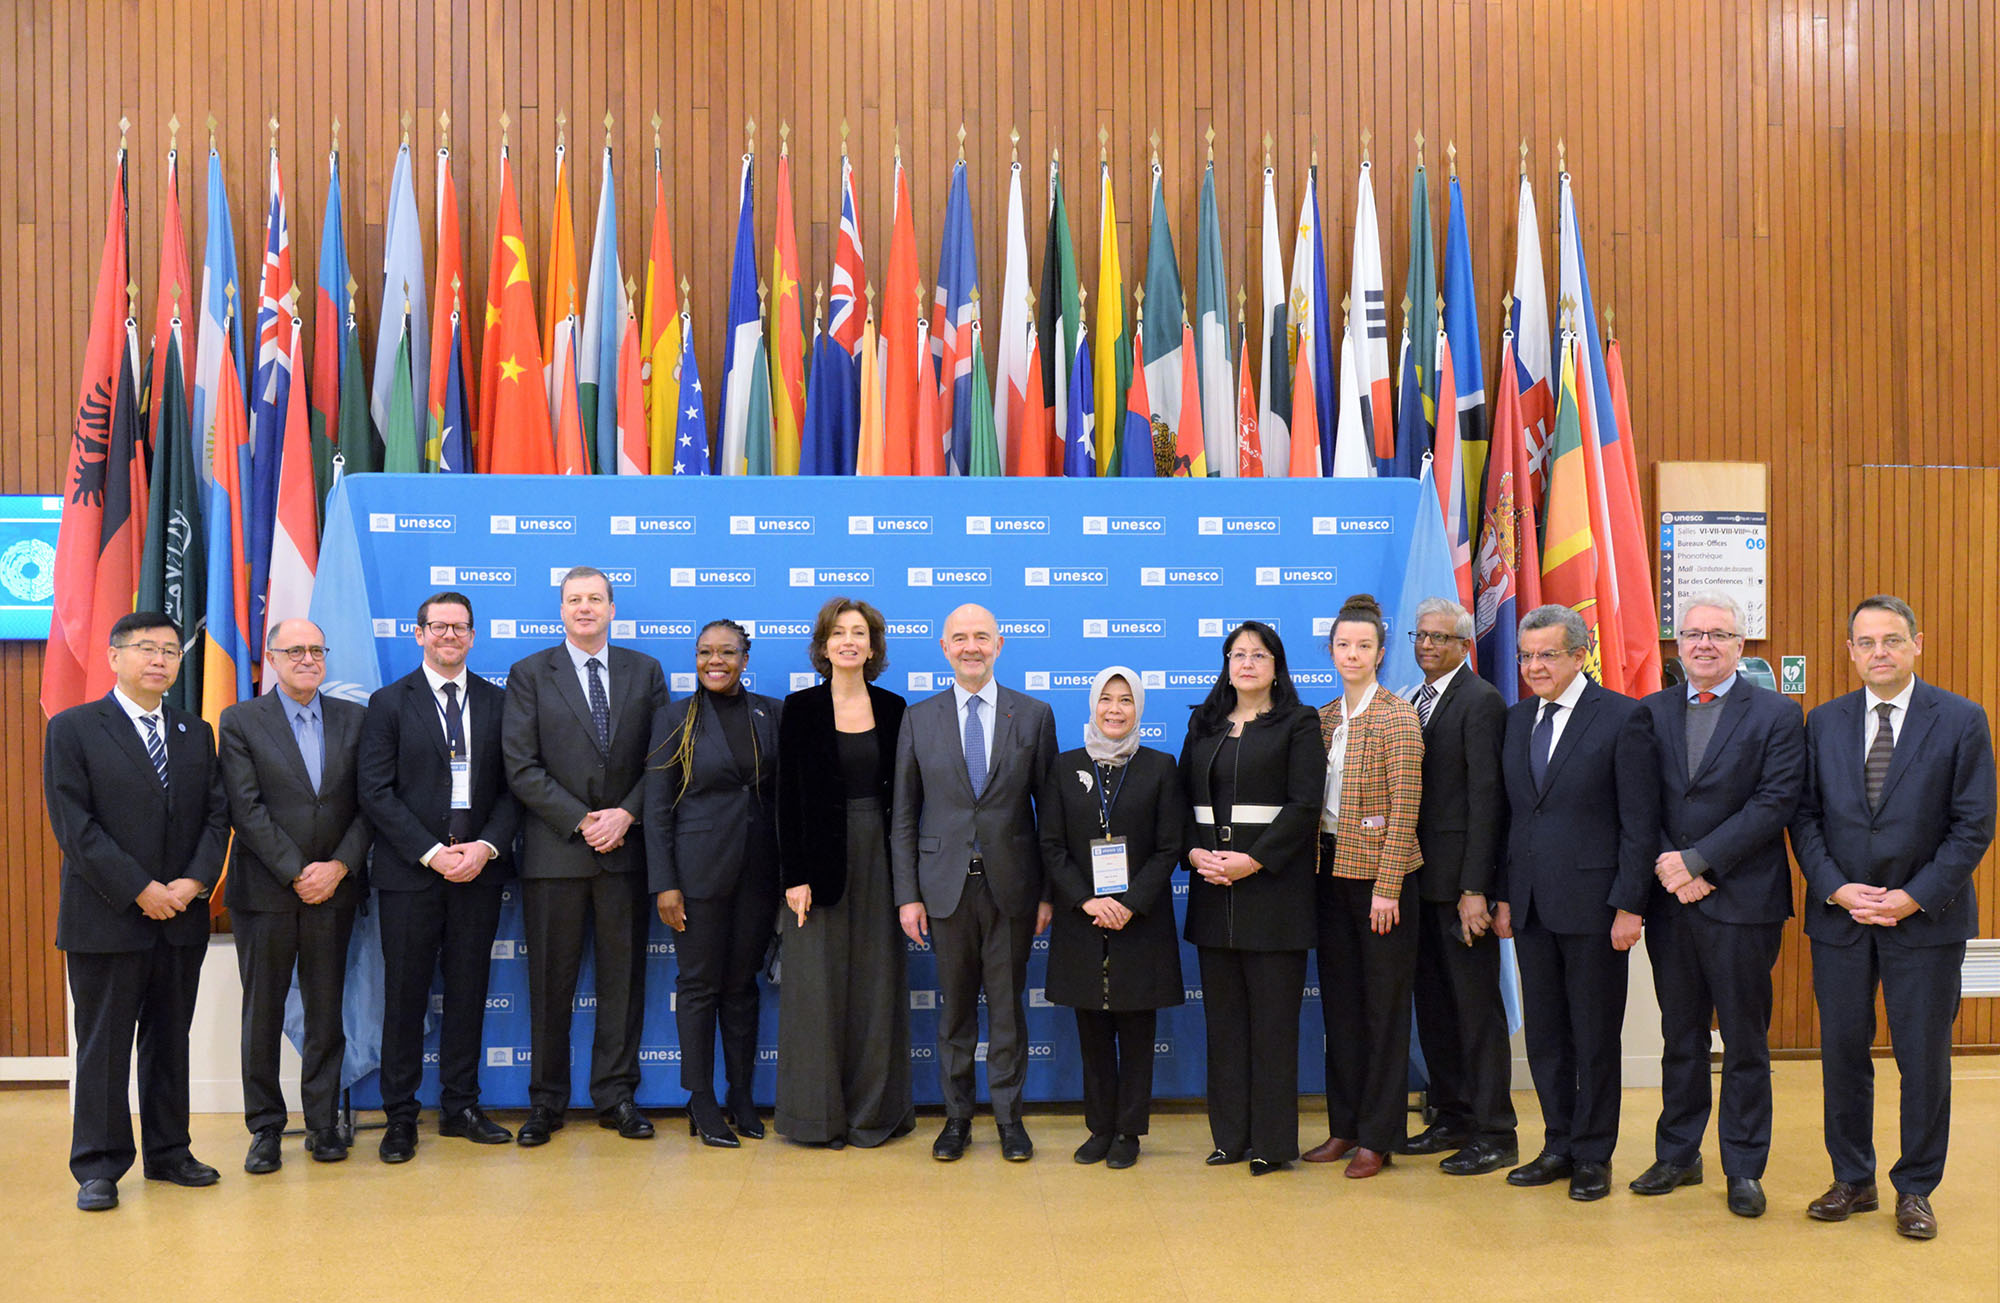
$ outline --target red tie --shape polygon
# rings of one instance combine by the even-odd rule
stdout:
[[[1696,696],[1695,699],[1698,704],[1706,704],[1716,700],[1716,694],[1709,691],[1699,691]]]

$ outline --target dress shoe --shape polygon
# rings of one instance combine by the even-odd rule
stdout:
[[[1574,1201],[1583,1202],[1595,1201],[1607,1197],[1610,1186],[1610,1169],[1608,1164],[1579,1160],[1574,1162],[1569,1184],[1569,1198]]]
[[[472,1105],[440,1118],[439,1131],[443,1136],[464,1138],[479,1144],[494,1145],[508,1143],[514,1139],[513,1133],[489,1119],[477,1105]]]
[[[323,1129],[308,1131],[305,1144],[308,1154],[317,1162],[328,1163],[342,1161],[348,1157],[349,1145],[338,1126]]]
[[[655,1134],[654,1126],[637,1107],[634,1101],[628,1099],[620,1102],[609,1112],[599,1116],[598,1123],[601,1128],[616,1130],[621,1137],[628,1139],[652,1139]]]
[[[1289,1170],[1291,1166],[1290,1162],[1281,1160],[1269,1160],[1252,1156],[1249,1161],[1250,1174],[1254,1177],[1268,1174],[1274,1172]]]
[[[1245,1154],[1240,1151],[1232,1151],[1221,1148],[1216,1148],[1204,1159],[1205,1165],[1212,1166],[1232,1165],[1244,1160]]]
[[[388,1123],[378,1150],[381,1161],[392,1164],[398,1164],[410,1161],[413,1157],[417,1143],[416,1125],[413,1121],[393,1120]]]
[[[1878,1210],[1879,1202],[1876,1185],[1873,1180],[1855,1183],[1836,1180],[1825,1193],[1808,1205],[1807,1213],[1813,1219],[1832,1222],[1845,1221],[1852,1213]]]
[[[1016,1121],[1011,1123],[998,1123],[997,1127],[1001,1141],[1003,1158],[1010,1162],[1025,1162],[1032,1159],[1035,1147],[1023,1122]]]
[[[1112,1134],[1092,1133],[1075,1151],[1073,1157],[1076,1163],[1086,1165],[1094,1164],[1105,1160],[1109,1153],[1113,1142]]]
[[[727,1121],[739,1136],[747,1139],[760,1140],[766,1137],[766,1128],[749,1093],[731,1090],[725,1110]]]
[[[105,1211],[115,1208],[119,1202],[116,1182],[107,1178],[95,1178],[80,1184],[75,1205],[79,1210],[88,1212]]]
[[[712,1095],[699,1095],[690,1097],[688,1108],[690,1134],[699,1136],[704,1146],[723,1148],[740,1148],[740,1142],[729,1126],[720,1107]]]
[[[958,1161],[964,1154],[970,1138],[970,1118],[948,1118],[934,1143],[932,1153],[935,1160],[942,1162]]]
[[[1394,1147],[1394,1153],[1409,1156],[1439,1154],[1461,1149],[1470,1144],[1471,1136],[1438,1122],[1417,1135],[1406,1138]]]
[[[1500,1141],[1481,1138],[1472,1141],[1457,1153],[1442,1160],[1439,1165],[1440,1170],[1446,1174],[1458,1176],[1487,1174],[1505,1167],[1510,1167],[1518,1163],[1518,1148],[1512,1144],[1504,1144]]]
[[[1534,1160],[1509,1172],[1506,1179],[1509,1184],[1521,1187],[1540,1187],[1571,1177],[1573,1164],[1569,1158],[1545,1151]]]
[[[1766,1198],[1758,1178],[1730,1176],[1727,1180],[1727,1206],[1733,1214],[1747,1218],[1761,1217],[1766,1210]]]
[[[1336,1161],[1346,1156],[1356,1148],[1356,1141],[1335,1137],[1331,1137],[1318,1145],[1308,1150],[1301,1156],[1303,1161],[1315,1163],[1328,1163]]]
[[[1936,1218],[1925,1196],[1906,1192],[1898,1193],[1896,1211],[1896,1229],[1899,1234],[1909,1238],[1927,1240],[1935,1238],[1938,1230]]]
[[[567,1119],[562,1114],[547,1106],[536,1105],[531,1108],[529,1116],[523,1123],[516,1138],[518,1144],[523,1147],[536,1147],[548,1143],[554,1133],[563,1129]]]
[[[281,1129],[276,1126],[261,1128],[255,1133],[244,1162],[244,1170],[250,1174],[267,1174],[279,1170],[282,1163],[281,1147],[282,1141]]]
[[[1128,1169],[1136,1164],[1141,1142],[1137,1135],[1119,1133],[1113,1138],[1106,1160],[1107,1169],[1120,1170]]]
[[[1702,1184],[1704,1180],[1703,1162],[1698,1155],[1691,1164],[1685,1166],[1661,1160],[1655,1162],[1629,1184],[1629,1189],[1636,1194],[1648,1196],[1664,1195],[1677,1188]]]
[[[221,1176],[217,1170],[187,1155],[171,1162],[155,1166],[148,1165],[143,1173],[147,1180],[167,1182],[186,1187],[196,1188],[215,1185]]]
[[[1344,1177],[1351,1179],[1365,1179],[1379,1174],[1389,1162],[1389,1155],[1385,1152],[1376,1151],[1365,1147],[1355,1147],[1344,1171]]]

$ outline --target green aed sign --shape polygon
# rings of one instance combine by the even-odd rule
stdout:
[[[1786,694],[1803,695],[1806,689],[1806,657],[1802,655],[1784,655],[1780,659],[1779,691]]]

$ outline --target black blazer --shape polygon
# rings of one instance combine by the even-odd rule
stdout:
[[[643,821],[643,784],[655,713],[668,702],[668,691],[660,663],[650,655],[612,644],[606,650],[611,696],[609,753],[599,750],[590,709],[565,643],[516,661],[509,673],[501,741],[508,784],[524,809],[521,877],[535,879],[589,877],[600,871],[639,872],[646,866],[640,835],[629,835],[620,848],[599,855],[582,837],[577,827],[589,811],[619,807]]]
[[[225,897],[233,909],[295,912],[306,907],[291,887],[306,863],[331,859],[349,870],[325,905],[350,905],[366,892],[366,855],[373,835],[358,803],[356,771],[365,707],[319,694],[324,750],[320,787],[313,789],[290,722],[291,699],[275,691],[229,706],[221,715],[218,738],[219,759],[234,832]]]
[[[1317,942],[1315,902],[1319,814],[1323,804],[1327,761],[1317,711],[1301,703],[1288,710],[1271,712],[1245,725],[1239,739],[1234,802],[1280,806],[1282,811],[1270,823],[1232,826],[1231,848],[1257,859],[1263,868],[1229,887],[1213,886],[1191,871],[1185,938],[1198,946],[1265,951],[1311,949]],[[1185,799],[1194,807],[1213,806],[1210,769],[1227,730],[1198,735],[1191,726],[1179,759],[1179,775]],[[1216,826],[1199,822],[1199,809],[1188,824],[1182,855],[1193,848],[1224,849]]]
[[[135,902],[148,884],[191,877],[211,889],[221,875],[229,814],[209,726],[199,717],[163,704],[161,710],[168,755],[169,787],[164,792],[136,727],[112,695],[60,712],[48,721],[44,752],[44,798],[62,859],[56,945],[64,951],[110,953],[150,950],[162,936],[174,945],[206,945],[210,913],[199,901],[164,923],[148,919]]]
[[[1546,789],[1537,792],[1530,770],[1529,743],[1541,699],[1531,696],[1508,709],[1502,766],[1512,818],[1498,894],[1508,905],[1516,928],[1530,918],[1548,931],[1570,934],[1609,933],[1615,910],[1643,913],[1649,899],[1658,847],[1659,775],[1647,719],[1638,702],[1590,682],[1584,689],[1549,761]]]
[[[1806,720],[1808,777],[1789,835],[1806,881],[1805,932],[1816,942],[1849,946],[1864,930],[1842,908],[1824,903],[1846,881],[1905,890],[1921,907],[1894,927],[1869,927],[1880,939],[1910,947],[1965,942],[1978,933],[1978,908],[1971,876],[1994,838],[1996,792],[1995,765],[1987,716],[1977,703],[1918,680],[1882,790],[1880,809],[1870,812],[1865,793],[1864,688],[1815,707]]]
[[[1645,697],[1641,704],[1651,728],[1661,782],[1659,843],[1654,853],[1694,851],[1705,863],[1702,873],[1716,888],[1694,906],[1716,921],[1735,924],[1778,924],[1792,915],[1791,873],[1783,834],[1796,809],[1806,772],[1804,716],[1795,701],[1739,677],[1722,701],[1714,733],[1704,751],[1699,772],[1690,780],[1686,742],[1687,688],[1681,683]],[[1679,902],[1655,882],[1650,909],[1679,908]]]
[[[369,879],[378,890],[419,891],[443,879],[420,862],[423,855],[446,838],[451,816],[449,759],[442,718],[422,667],[374,693],[364,716],[357,772],[359,804],[375,832],[376,849]],[[467,670],[467,700],[470,705],[470,812],[475,839],[490,843],[500,851],[474,883],[498,882],[512,876],[512,858],[520,811],[506,785],[499,742],[505,691]]]
[[[811,886],[815,908],[835,905],[844,895],[847,878],[846,790],[842,775],[830,683],[824,682],[791,694],[783,702],[778,745],[778,831],[781,884],[785,887]],[[897,743],[907,702],[900,695],[872,684],[868,686],[878,752],[877,782],[887,856]]]
[[[1179,942],[1173,912],[1172,875],[1179,866],[1188,815],[1173,757],[1142,746],[1125,765],[1108,771],[1097,768],[1083,747],[1058,754],[1036,796],[1041,847],[1054,905],[1045,994],[1056,1005],[1097,1010],[1132,1011],[1179,1005],[1184,1001]],[[1096,896],[1089,852],[1091,840],[1104,836],[1099,796],[1116,796],[1110,807],[1110,832],[1127,840],[1128,889],[1115,897],[1135,915],[1123,929],[1099,929],[1081,906]]]
[[[1456,901],[1463,892],[1490,893],[1507,820],[1507,801],[1499,769],[1507,706],[1498,689],[1479,677],[1468,662],[1460,667],[1443,694],[1434,702],[1424,737],[1423,783],[1416,830],[1424,864],[1416,880],[1421,899],[1440,903]]]
[[[731,896],[746,876],[777,891],[777,797],[781,704],[771,697],[744,692],[756,751],[754,774],[738,762],[702,690],[695,693],[662,707],[655,713],[643,792],[648,889],[655,893],[680,889],[688,899],[706,900]],[[689,712],[697,704],[692,773],[669,761]]]

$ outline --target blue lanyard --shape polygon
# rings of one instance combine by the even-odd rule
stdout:
[[[1095,787],[1100,808],[1100,819],[1106,838],[1112,836],[1109,818],[1110,812],[1115,803],[1129,769],[1129,764],[1114,767],[1118,773],[1118,786],[1110,791],[1107,799],[1104,766],[1093,760],[1093,766],[1098,780]]]

